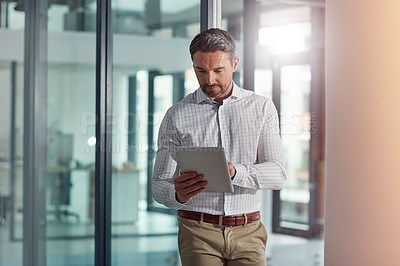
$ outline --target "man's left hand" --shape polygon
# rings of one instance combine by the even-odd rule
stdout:
[[[230,162],[228,162],[228,166],[231,179],[232,179],[234,178],[236,174],[236,170],[232,163]]]

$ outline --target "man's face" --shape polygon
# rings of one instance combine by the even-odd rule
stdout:
[[[210,52],[205,52],[197,51],[193,56],[193,65],[197,79],[202,90],[211,100],[223,99],[227,98],[230,94],[233,87],[232,76],[237,67],[239,59],[237,56],[232,63],[231,59],[230,54],[222,51]]]

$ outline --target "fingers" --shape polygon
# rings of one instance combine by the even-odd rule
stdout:
[[[231,179],[233,179],[236,174],[236,170],[232,163],[228,161],[228,166]]]
[[[197,175],[196,173],[192,172],[188,173],[185,173],[175,178],[174,183],[177,199],[179,202],[183,203],[188,201],[194,196],[200,193],[204,192],[207,181],[202,179],[205,177],[201,174]]]
[[[182,173],[174,179],[174,183],[178,183],[185,182],[186,180],[195,178],[197,175],[197,173],[195,172],[186,172],[188,173],[183,173],[182,175]]]

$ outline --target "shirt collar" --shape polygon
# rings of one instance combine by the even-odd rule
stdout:
[[[238,98],[242,98],[243,96],[239,87],[233,82],[233,87],[231,95],[226,99],[223,101],[238,99]],[[207,95],[203,92],[201,88],[198,88],[196,92],[196,102],[199,103],[203,102],[204,101],[211,103],[213,103],[213,101],[209,99]]]

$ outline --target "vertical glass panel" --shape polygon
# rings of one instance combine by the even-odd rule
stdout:
[[[22,240],[23,224],[23,135],[24,89],[24,62],[22,56],[24,52],[24,36],[23,32],[25,20],[25,14],[20,3],[5,1],[0,1],[0,45],[3,49],[0,52],[0,122],[1,126],[0,135],[0,266],[20,266],[23,262],[23,244]]]
[[[132,1],[112,0],[112,20],[114,36],[113,79],[113,143],[112,208],[112,265],[139,265],[143,266],[158,265],[176,265],[179,261],[177,249],[177,228],[176,213],[155,202],[151,194],[151,180],[160,123],[168,108],[198,87],[193,71],[189,51],[190,40],[200,31],[200,0],[181,1],[177,0],[136,0]]]
[[[227,1],[222,1],[222,13],[221,28],[227,31],[232,34],[232,35],[236,41],[236,53],[240,59],[239,64],[237,69],[233,75],[233,81],[239,86],[243,86],[243,63],[242,65],[243,59],[241,56],[243,55],[243,44],[242,40],[243,32],[243,16],[244,0],[231,0]]]
[[[308,230],[309,216],[310,189],[309,155],[311,122],[310,111],[310,90],[311,74],[310,65],[290,65],[281,68],[281,132],[283,144],[287,158],[287,173],[288,177],[284,188],[280,191],[281,207],[281,226],[286,227],[304,230]]]
[[[78,19],[81,13],[87,14],[90,8],[90,16],[95,18],[95,1],[60,1],[61,4],[51,4],[48,10],[48,70],[47,112],[47,191],[46,198],[47,220],[47,265],[94,265],[94,178],[95,150],[96,141],[95,134],[96,117],[95,112],[95,62],[96,40],[94,32],[82,33],[66,33],[71,22],[70,16],[75,16],[76,22],[95,23],[89,19]],[[91,24],[91,30],[95,31],[95,24]]]
[[[0,121],[3,129],[0,133],[0,265],[9,266],[14,266],[22,265],[23,253],[22,247],[23,217],[22,213],[23,203],[23,94],[23,62],[19,61],[6,61],[2,57],[0,60],[0,92],[2,96],[0,100]],[[2,33],[6,35],[11,32],[7,30]],[[23,42],[22,37],[19,41]]]
[[[243,27],[243,16],[244,0],[231,0],[227,1],[222,1],[222,26],[221,28],[231,33],[235,39],[236,41],[240,41],[242,39]]]
[[[282,139],[285,150],[288,177],[287,182],[282,190],[273,194],[280,197],[272,200],[274,208],[271,212],[275,222],[272,229],[276,234],[271,234],[270,251],[267,244],[267,253],[270,259],[270,264],[283,265],[309,265],[321,263],[323,259],[323,240],[308,241],[295,236],[311,236],[313,229],[308,227],[310,215],[309,207],[319,203],[309,201],[318,200],[310,196],[309,146],[311,138],[308,123],[318,123],[310,115],[310,84],[311,78],[309,60],[309,54],[313,46],[311,37],[312,19],[312,6],[286,4],[265,0],[261,0],[259,4],[258,24],[257,61],[256,69],[273,69],[273,78],[280,78],[281,80],[274,80],[274,93],[280,94],[281,129]],[[292,249],[293,245],[297,246],[294,254]],[[294,256],[286,256],[290,251]],[[284,64],[288,66],[281,67]]]

